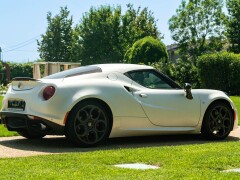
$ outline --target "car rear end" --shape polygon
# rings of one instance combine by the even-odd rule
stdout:
[[[63,117],[54,117],[51,107],[53,103],[53,97],[56,93],[57,84],[49,82],[43,82],[43,81],[30,78],[15,78],[9,86],[8,90],[3,100],[2,104],[2,108],[0,113],[1,119],[1,123],[5,125],[10,131],[16,131],[20,132],[25,131],[43,132],[47,134],[63,134],[63,127],[54,121],[58,121]]]

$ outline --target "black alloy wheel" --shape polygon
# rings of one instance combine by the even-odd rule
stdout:
[[[77,105],[70,114],[69,117],[66,128],[66,135],[67,139],[77,146],[84,147],[91,147],[103,142],[109,135],[111,126],[110,127],[111,121],[111,119],[105,108],[100,103],[92,101],[87,101]]]
[[[207,110],[203,121],[201,133],[208,139],[215,140],[222,140],[226,138],[229,134],[233,128],[234,120],[233,114],[233,110],[225,103],[220,102],[216,102],[211,105],[210,106]]]

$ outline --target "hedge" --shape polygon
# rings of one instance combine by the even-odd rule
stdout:
[[[231,95],[240,95],[240,55],[231,53],[223,52],[225,53],[211,54],[203,55],[198,58],[197,62],[198,72],[202,88],[216,89],[221,90],[230,94]]]
[[[10,69],[10,80],[16,77],[33,77],[33,63],[16,63],[8,62],[7,64],[9,65]],[[7,85],[5,84],[7,84],[6,79],[6,70],[4,67],[1,72],[3,73],[3,78],[1,82],[1,84]]]

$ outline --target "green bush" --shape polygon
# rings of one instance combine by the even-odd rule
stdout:
[[[173,64],[172,69],[173,74],[172,76],[175,81],[179,83],[179,85],[183,86],[185,82],[186,83],[190,83],[192,86],[192,88],[199,88],[200,86],[200,84],[197,72],[197,68],[191,59],[187,58],[189,59],[178,59],[176,63]]]
[[[174,63],[170,61],[166,62],[160,60],[159,62],[155,62],[150,64],[149,65],[160,71],[164,74],[171,78],[172,80],[173,78],[173,73],[174,75],[173,69],[173,65]]]
[[[144,38],[143,38],[135,42],[131,48],[126,52],[124,58],[124,62],[129,63],[137,64],[141,63],[146,64],[157,62],[161,59],[168,60],[168,55],[167,50],[164,44],[159,40],[149,36]]]
[[[194,64],[190,59],[182,60],[184,59],[177,59],[179,60],[175,63],[170,61],[168,62],[163,62],[161,61],[150,64],[150,65],[159,70],[169,77],[175,81],[181,86],[183,87],[184,83],[189,83],[191,84],[193,88],[198,88],[200,87],[200,83],[198,77],[197,71],[197,67]]]
[[[31,77],[32,79],[33,75],[33,64],[31,63],[12,63],[8,64],[10,65],[10,73],[11,73],[10,75],[11,79],[15,77]]]
[[[33,77],[33,64],[31,63],[12,63],[8,62],[7,64],[9,65],[10,69],[10,81],[12,78],[19,77]],[[5,85],[6,85],[6,70],[5,68],[2,70],[3,78],[1,83]]]
[[[231,95],[240,95],[240,55],[231,53],[229,53],[223,52],[225,53],[210,54],[204,55],[199,57],[197,61],[198,71],[199,76],[201,83],[202,88],[218,89],[228,93]]]

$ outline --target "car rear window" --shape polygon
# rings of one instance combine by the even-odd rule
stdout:
[[[44,77],[43,79],[58,79],[70,77],[75,76],[86,74],[102,72],[102,69],[100,67],[96,66],[83,66],[81,67],[80,67],[64,71],[53,74],[49,76]]]

